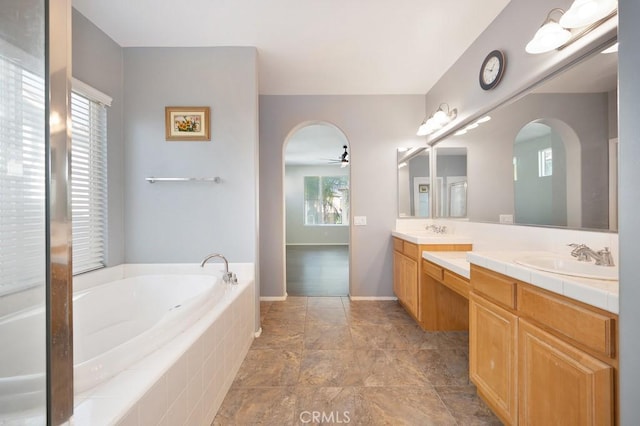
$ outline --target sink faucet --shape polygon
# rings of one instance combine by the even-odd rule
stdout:
[[[595,251],[586,245],[582,244],[573,243],[568,245],[574,249],[570,252],[572,256],[577,258],[578,261],[588,261],[592,258],[594,260],[596,265],[603,266],[614,266],[613,257],[607,246],[603,250]]]
[[[235,273],[229,271],[229,267],[227,259],[221,254],[214,253],[207,256],[202,261],[200,266],[203,267],[211,259],[216,258],[220,258],[224,261],[225,267],[225,272],[222,278],[225,283],[237,284],[238,282]]]
[[[446,225],[438,225],[430,224],[425,227],[425,230],[430,230],[437,234],[445,234],[447,230],[447,229]]]

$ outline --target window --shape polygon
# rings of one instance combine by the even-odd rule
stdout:
[[[539,177],[552,176],[552,148],[546,148],[538,151],[538,161]]]
[[[73,274],[85,272],[105,266],[107,198],[107,107],[110,103],[110,98],[79,82],[74,81],[71,99],[72,127],[71,191],[73,254]]]
[[[0,294],[7,294],[43,284],[46,262],[45,229],[45,92],[44,81],[42,77],[24,68],[23,62],[13,60],[0,54]]]
[[[349,201],[348,176],[305,176],[304,181],[305,225],[347,225],[349,216]]]

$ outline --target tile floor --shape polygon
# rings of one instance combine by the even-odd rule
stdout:
[[[351,301],[346,297],[289,297],[285,302],[261,302],[262,335],[255,340],[214,420],[214,425],[289,425],[322,424],[385,425],[500,425],[499,421],[476,395],[475,388],[468,380],[468,334],[464,332],[447,332],[431,333],[422,331],[397,303],[392,301]]]

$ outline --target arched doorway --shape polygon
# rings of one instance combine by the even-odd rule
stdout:
[[[299,124],[288,136],[284,145],[284,156],[285,268],[286,294],[293,296],[345,296],[349,294],[350,200],[350,153],[348,140],[342,131],[332,124],[321,122]]]

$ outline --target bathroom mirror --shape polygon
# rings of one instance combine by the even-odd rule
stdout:
[[[436,162],[441,161],[439,152],[444,149],[465,147],[467,151],[467,179],[470,184],[466,193],[466,216],[471,221],[508,223],[615,231],[617,227],[617,52],[599,53],[591,55],[572,67],[537,86],[527,94],[492,111],[478,120],[477,126],[457,129],[434,146]],[[445,205],[451,190],[459,200],[464,193],[459,185],[451,189],[438,185],[443,194],[442,200]],[[451,206],[437,205],[437,215],[445,217],[451,212]]]
[[[434,149],[435,155],[435,182],[436,194],[435,198],[436,210],[436,216],[444,218],[463,218],[467,216],[467,151],[466,147],[451,147],[439,146]]]
[[[434,192],[431,187],[430,172],[430,148],[419,147],[417,148],[400,148],[397,152],[398,178],[398,217],[430,217]]]

